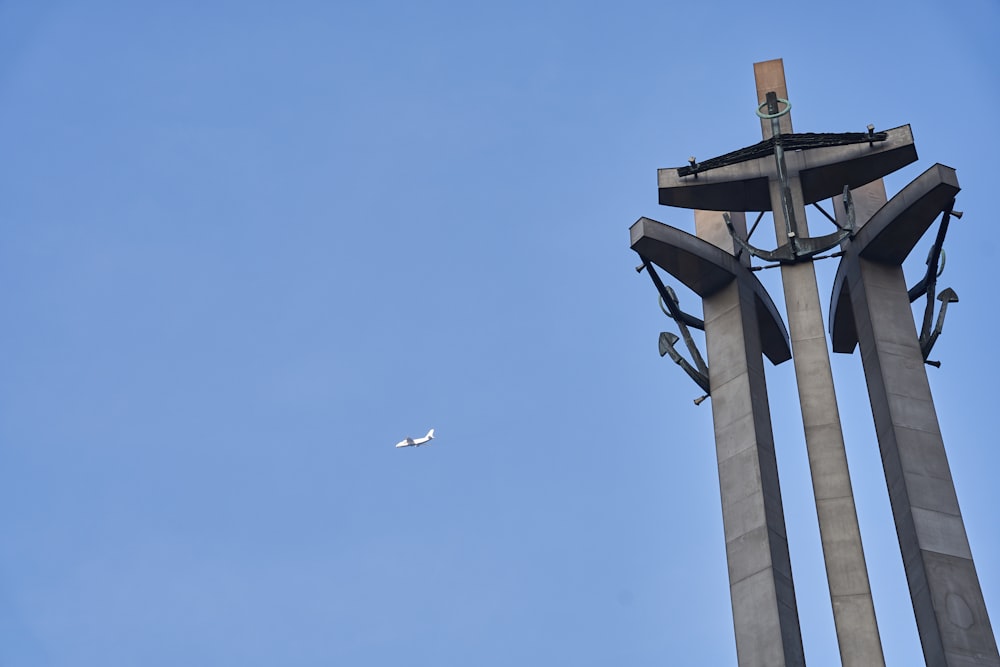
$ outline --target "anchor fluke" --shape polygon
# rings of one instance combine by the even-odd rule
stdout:
[[[705,392],[709,394],[709,382],[708,377],[693,366],[676,351],[674,344],[681,339],[676,335],[670,332],[661,332],[659,336],[659,349],[661,357],[668,355]]]
[[[937,298],[940,301],[944,303],[957,303],[959,300],[957,293],[951,288],[946,288],[940,292]]]
[[[940,362],[929,362],[927,358],[942,331],[947,309],[949,303],[956,303],[960,300],[957,294],[952,288],[946,288],[937,295],[937,300],[941,302],[941,306],[936,321],[934,329],[928,336],[921,336],[921,349],[924,360],[929,364],[940,368]]]
[[[679,337],[671,332],[661,332],[659,336],[659,353],[661,357],[665,356],[673,351],[672,358],[677,354],[673,346],[679,339]]]
[[[643,263],[636,271],[645,268],[658,292],[660,307],[664,314],[675,322],[681,332],[681,336],[668,332],[660,332],[658,343],[660,357],[670,355],[672,360],[684,370],[687,375],[693,379],[706,394],[710,393],[708,374],[708,368],[690,333],[689,326],[704,330],[704,322],[684,312],[680,308],[676,294],[672,288],[664,284],[648,259],[640,254]],[[682,338],[695,364],[690,363],[677,352],[674,346]]]

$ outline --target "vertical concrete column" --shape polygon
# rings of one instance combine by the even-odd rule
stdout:
[[[1000,667],[1000,657],[972,557],[933,402],[901,266],[845,256],[848,291],[869,392],[882,460],[905,571],[927,667]],[[887,199],[881,180],[854,191],[853,196],[857,222],[866,222]],[[841,202],[835,199],[838,220],[847,221]]]
[[[842,663],[846,667],[876,667],[885,665],[863,551],[834,386],[814,267],[811,261],[781,266],[790,339],[827,576]],[[781,59],[754,64],[759,101],[771,90],[780,98],[788,98]],[[780,182],[773,178],[769,186],[778,246],[788,242],[782,204]],[[793,212],[799,236],[808,236],[802,190],[796,173],[789,178]],[[780,118],[782,134],[792,131],[790,113]],[[771,137],[771,121],[761,121],[764,139]]]
[[[712,407],[738,663],[740,667],[791,667],[805,664],[786,535],[763,364],[760,333],[752,290],[743,280],[733,280],[728,286],[703,300]],[[734,247],[719,211],[695,211],[696,235],[732,253]],[[744,213],[733,213],[733,222],[745,230]]]

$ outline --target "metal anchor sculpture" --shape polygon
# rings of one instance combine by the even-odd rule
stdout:
[[[899,545],[925,661],[929,665],[1000,667],[1000,658],[958,506],[924,364],[942,329],[948,305],[958,300],[952,289],[942,290],[936,324],[933,305],[945,231],[959,187],[954,169],[936,163],[888,201],[880,179],[918,159],[909,125],[865,134],[794,134],[792,128],[781,60],[755,63],[762,142],[704,162],[657,170],[659,204],[694,210],[696,236],[643,217],[630,227],[631,247],[647,266],[663,270],[702,298],[712,406],[737,654],[740,666],[800,667],[805,664],[788,551],[762,356],[777,364],[796,356],[795,372],[837,639],[845,667],[871,667],[885,664],[869,585],[827,347],[814,266],[822,251],[841,245],[829,316],[833,352],[860,350]],[[902,263],[942,211],[945,215],[922,282],[908,291]],[[750,264],[754,256],[780,266],[791,337]],[[754,249],[742,218],[749,212],[773,212],[777,250]],[[834,234],[810,239],[805,207],[835,197],[836,216]],[[678,357],[675,334],[661,333],[661,354]],[[927,295],[922,325],[914,326],[912,302]],[[657,284],[665,309],[675,304],[663,284]]]
[[[689,166],[677,168],[677,177],[697,176],[702,172],[727,167],[773,155],[780,194],[780,202],[788,241],[771,252],[753,246],[735,230],[729,217],[725,216],[727,228],[734,241],[741,249],[762,260],[784,264],[792,264],[809,260],[854,236],[855,228],[850,189],[853,185],[849,183],[843,186],[845,208],[849,211],[848,224],[844,227],[823,210],[819,209],[838,228],[837,232],[817,237],[800,237],[792,196],[785,150],[800,151],[810,149],[887,142],[890,138],[890,132],[874,132],[874,125],[868,125],[868,132],[781,134],[779,119],[790,112],[791,104],[787,99],[778,98],[775,92],[767,92],[766,101],[757,108],[757,116],[771,122],[772,137],[749,147],[698,163],[693,157],[689,159]],[[762,199],[758,207],[744,210],[771,210],[770,202]],[[779,103],[785,106],[779,110]]]
[[[855,235],[850,219],[843,216],[831,235],[811,237],[804,207],[862,186],[917,159],[909,127],[895,128],[886,132],[793,134],[783,86],[760,88],[765,102],[757,107],[764,141],[713,160],[658,171],[659,204],[695,210],[698,235],[736,264],[737,284],[717,293],[695,290],[706,304],[707,343],[712,364],[713,413],[721,479],[732,479],[734,439],[748,452],[743,475],[767,496],[781,496],[772,472],[766,389],[760,377],[764,368],[758,356],[755,320],[763,325],[762,311],[751,306],[748,292],[756,285],[744,276],[755,270],[750,264],[753,257],[780,265],[783,286],[797,299],[788,314],[793,332],[790,343],[796,354],[796,380],[810,461],[836,462],[822,469],[812,468],[821,539],[824,545],[829,586],[839,641],[849,656],[861,656],[861,660],[844,660],[845,665],[870,667],[884,664],[881,653],[846,463],[846,455],[825,342],[814,334],[823,327],[812,262]],[[740,578],[743,546],[763,533],[782,535],[780,510],[759,512],[766,520],[752,524],[754,537],[734,539],[743,527],[727,526],[727,553],[731,562],[730,578],[741,665],[804,665],[790,578],[787,571],[764,571],[762,579],[774,578],[773,591],[782,590],[783,599],[767,598],[744,606]],[[633,227],[633,246],[684,283],[699,284],[698,277],[680,278],[690,272],[678,250],[667,249],[658,257],[636,246],[652,244],[637,232],[667,238],[645,223],[641,228]],[[778,248],[768,251],[752,246],[738,218],[748,211],[773,213]],[[724,516],[743,516],[744,498],[723,496]],[[780,555],[769,562],[785,562],[783,546],[765,542],[767,552]],[[861,571],[849,581],[838,573]],[[749,423],[757,429],[736,436]],[[765,618],[770,638],[764,641]],[[830,508],[837,503],[836,520]]]
[[[772,145],[780,188],[780,195],[786,235],[789,242],[772,251],[762,250],[751,245],[748,238],[744,239],[736,232],[728,212],[723,215],[729,233],[738,245],[753,256],[768,261],[787,264],[810,260],[819,254],[836,246],[855,233],[853,215],[849,216],[850,224],[843,228],[824,211],[824,215],[833,221],[838,228],[838,232],[818,237],[799,237],[789,182],[785,154],[785,144],[789,137],[781,133],[779,118],[790,112],[791,105],[788,100],[778,98],[775,92],[767,92],[765,101],[757,109],[757,116],[771,121],[772,138],[765,142]],[[884,141],[888,135],[882,132],[876,137],[873,126],[869,126],[868,136],[857,133],[844,133],[840,136],[831,135],[819,145],[835,145],[840,142],[849,143]],[[844,204],[848,211],[853,211],[849,186],[844,186]],[[811,147],[812,141],[792,141],[794,147]],[[786,106],[779,111],[779,102]],[[766,105],[767,113],[761,111]]]
[[[928,356],[942,331],[948,304],[960,301],[957,294],[951,287],[943,289],[937,296],[937,300],[942,302],[933,331],[930,325],[933,319],[934,301],[937,279],[943,272],[946,258],[943,247],[951,216],[961,219],[962,212],[953,210],[954,198],[944,210],[936,238],[928,254],[927,262],[927,270],[923,278],[913,287],[908,290],[908,296],[911,303],[925,295],[927,296],[919,339],[923,360],[929,365],[940,368],[941,362],[929,360]]]
[[[704,331],[704,321],[681,310],[676,294],[672,288],[664,284],[647,258],[640,255],[643,263],[635,268],[638,273],[646,269],[659,293],[660,306],[663,313],[676,322],[690,354],[694,362],[694,366],[673,347],[680,338],[671,332],[660,332],[658,343],[660,356],[668,356],[706,393],[694,401],[696,405],[700,405],[711,394],[708,376],[708,368],[690,333],[689,326]]]

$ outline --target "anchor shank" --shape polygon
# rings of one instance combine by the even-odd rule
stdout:
[[[679,354],[673,346],[673,342],[667,340],[665,346],[665,351],[678,366],[706,393],[710,395],[710,384],[706,373],[701,372],[693,367],[690,363]]]
[[[670,287],[666,287],[667,291],[672,300],[671,309],[671,313],[676,323],[687,348],[698,370],[703,376],[707,377],[708,373],[708,367],[703,358],[690,333],[690,331],[682,315],[676,295]],[[704,386],[704,390],[708,393],[709,389]]]
[[[682,315],[674,293],[670,288],[666,287],[658,275],[652,263],[646,258],[641,256],[652,281],[672,318],[677,323],[683,339],[699,371],[707,376],[708,370],[706,363],[698,350]]]
[[[781,206],[784,216],[786,237],[791,245],[792,255],[795,256],[797,248],[796,222],[791,201],[791,194],[788,184],[788,174],[781,134],[780,121],[777,115],[779,111],[776,92],[770,91],[766,96],[768,114],[773,116],[771,120],[771,129],[774,140],[774,153],[778,179],[781,185]]]
[[[931,248],[927,261],[927,270],[924,282],[924,289],[927,296],[920,336],[921,343],[926,344],[931,334],[931,324],[933,319],[934,301],[940,255],[947,232],[950,220],[950,212],[954,204],[954,198],[944,212],[934,243]]]

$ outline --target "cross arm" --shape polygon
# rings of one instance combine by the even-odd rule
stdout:
[[[775,305],[759,280],[732,255],[710,243],[683,231],[642,216],[630,229],[632,249],[670,274],[701,297],[710,296],[734,280],[743,281],[751,287],[759,323],[763,352],[773,364],[777,365],[791,358],[788,333]]]
[[[785,155],[789,173],[800,175],[805,205],[837,195],[847,185],[853,189],[889,174],[917,159],[911,129],[906,125],[886,131],[884,141],[827,145],[821,144],[811,147],[786,149]],[[659,204],[684,208],[723,211],[770,211],[772,207],[768,182],[778,177],[773,155],[769,153],[734,162],[715,158],[702,163],[708,165],[719,162],[719,166],[703,169],[688,167],[658,169]]]
[[[960,189],[955,170],[942,164],[935,164],[915,179],[881,207],[858,231],[840,262],[834,282],[830,312],[830,329],[833,351],[851,353],[858,341],[850,300],[848,276],[852,262],[858,261],[858,257],[886,264],[901,265],[936,218],[949,206]]]

